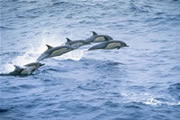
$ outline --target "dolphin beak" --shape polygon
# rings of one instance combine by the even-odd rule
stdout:
[[[129,47],[129,45],[124,46],[127,47]]]

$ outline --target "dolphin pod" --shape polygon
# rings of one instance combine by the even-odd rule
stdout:
[[[93,46],[88,49],[88,51],[102,49],[108,49],[106,50],[115,49],[119,49],[125,47],[129,47],[125,42],[117,40],[113,40],[113,39],[111,36],[107,35],[97,34],[96,32],[92,31],[92,34],[94,34],[85,40],[72,40],[68,38],[65,39],[68,40],[64,43],[66,44],[64,45],[53,47],[49,45],[45,45],[47,46],[47,50],[42,53],[37,59],[36,62],[30,63],[23,66],[25,67],[22,67],[14,65],[15,68],[14,71],[13,71],[9,73],[0,73],[0,76],[25,76],[32,75],[34,71],[35,71],[39,68],[45,64],[40,63],[40,61],[42,61],[45,59],[51,58],[53,57],[60,56],[64,54],[72,51],[81,47],[81,46],[88,45],[94,43],[100,43],[98,44]]]

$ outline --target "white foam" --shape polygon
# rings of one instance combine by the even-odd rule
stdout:
[[[31,63],[36,61],[36,60],[39,56],[41,54],[46,50],[47,50],[46,44],[50,45],[55,47],[64,44],[64,41],[60,41],[58,36],[54,35],[42,35],[40,45],[35,44],[31,44],[29,48],[25,50],[25,54],[18,56],[14,59],[12,61],[8,61],[6,64],[2,65],[0,72],[1,71],[6,72],[10,72],[14,70],[14,65],[17,65],[22,67],[26,64]],[[74,51],[70,52],[58,57],[56,57],[54,58],[60,60],[69,59],[76,60],[76,61],[80,60],[83,56],[86,49],[79,49],[75,50],[72,50]]]
[[[3,65],[2,66],[0,69],[0,73],[7,73],[13,71],[15,69],[13,64],[8,63]]]
[[[157,100],[156,99],[152,97],[153,98],[150,98],[143,102],[144,104],[151,105],[160,105],[161,103],[161,101]]]
[[[142,103],[144,103],[144,104],[157,106],[158,105],[164,105],[162,104],[169,105],[180,105],[180,101],[176,102],[178,101],[161,101],[154,98],[151,98],[146,101]]]
[[[14,70],[14,65],[17,65],[22,67],[26,64],[30,63],[35,62],[39,55],[45,51],[47,49],[46,44],[57,46],[61,45],[62,43],[62,41],[57,41],[57,39],[58,37],[54,35],[55,36],[42,36],[41,39],[40,45],[38,45],[38,41],[35,45],[34,43],[30,45],[30,47],[28,49],[24,50],[26,52],[22,55],[18,56],[14,59],[12,61],[8,61],[6,64],[2,65],[0,72],[1,71],[3,71],[3,73],[9,72]],[[50,43],[52,44],[49,44]]]
[[[166,96],[162,96],[164,95],[159,96],[153,95],[149,93],[134,93],[128,92],[130,93],[124,92],[120,94],[124,97],[124,98],[126,102],[139,102],[144,104],[153,106],[164,105],[180,105],[180,101],[178,101],[174,100],[172,97]],[[166,101],[162,101],[155,98],[165,98],[168,100]]]

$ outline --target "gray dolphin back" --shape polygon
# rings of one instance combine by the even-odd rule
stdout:
[[[111,36],[107,35],[100,35],[93,31],[92,30],[93,35],[85,40],[89,43],[99,42],[103,42],[113,40],[113,38]],[[97,39],[98,39],[98,40],[97,41]]]

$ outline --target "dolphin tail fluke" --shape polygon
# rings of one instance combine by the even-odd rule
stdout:
[[[92,50],[93,49],[89,48],[88,51]]]
[[[99,48],[92,47],[88,49],[88,51],[93,50],[95,50]]]

